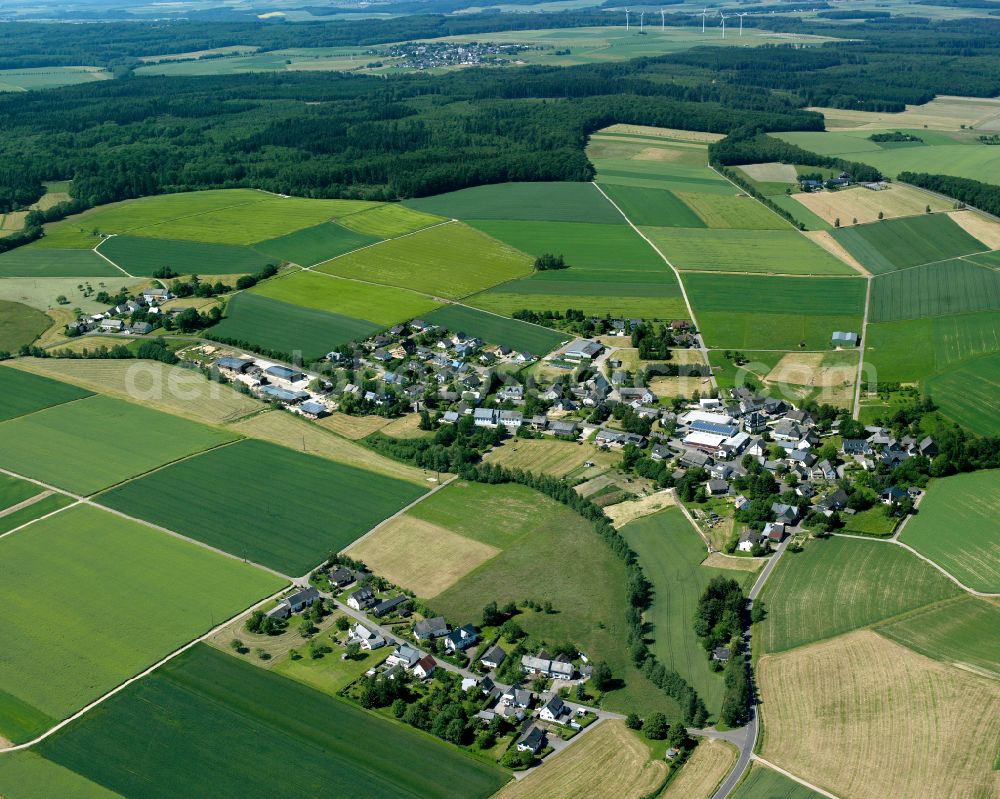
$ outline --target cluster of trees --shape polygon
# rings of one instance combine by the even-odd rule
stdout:
[[[669,746],[679,750],[687,749],[691,746],[692,740],[683,724],[677,723],[671,725],[664,714],[657,712],[651,714],[644,719],[640,718],[638,714],[630,713],[626,718],[626,724],[630,729],[641,730],[646,738],[650,740],[666,740]]]
[[[652,377],[659,376],[667,376],[702,377],[710,374],[710,367],[704,364],[693,363],[685,364],[659,363],[653,363],[646,366],[643,372],[643,379],[647,380]]]
[[[261,610],[255,610],[245,622],[245,627],[247,631],[257,634],[264,635],[277,635],[283,632],[287,627],[287,621],[269,617]]]
[[[905,133],[898,131],[892,132],[873,133],[867,138],[875,143],[890,142],[922,142],[923,139],[913,134]]]
[[[194,296],[201,298],[208,298],[231,292],[233,287],[218,280],[214,283],[202,282],[197,274],[192,274],[188,281],[174,280],[170,286],[170,291],[177,297],[181,298]]]
[[[728,647],[731,653],[724,674],[725,691],[720,716],[723,722],[733,727],[747,723],[751,698],[747,663],[743,655],[742,633],[746,622],[746,597],[737,581],[718,576],[711,580],[699,600],[694,619],[694,629],[709,654],[717,647]]]
[[[57,350],[52,352],[38,349],[31,350],[30,354],[36,357],[53,357],[64,359],[134,359],[154,360],[172,365],[181,362],[161,337],[154,340],[143,340],[134,348],[124,345],[116,345],[109,347],[102,345],[93,349],[87,348],[77,351],[66,349]]]
[[[274,276],[278,273],[278,267],[273,264],[268,264],[257,273],[249,275],[244,275],[238,278],[236,284],[236,289],[241,291],[251,288],[260,282]]]
[[[670,360],[672,356],[670,349],[675,343],[671,330],[667,325],[655,326],[647,321],[632,327],[631,332],[631,342],[633,347],[638,349],[640,358],[646,360]]]
[[[545,253],[534,260],[534,269],[537,271],[560,270],[568,268],[570,264],[567,264],[563,255],[557,255],[549,253]]]
[[[377,432],[366,437],[363,442],[381,454],[430,470],[457,473],[469,465],[479,461],[483,452],[501,442],[506,432],[501,428],[476,427],[471,416],[462,416],[456,424],[441,426],[432,438],[396,439]]]
[[[1000,186],[971,179],[952,176],[909,172],[898,173],[898,180],[926,189],[948,195],[963,203],[994,215],[1000,215]]]

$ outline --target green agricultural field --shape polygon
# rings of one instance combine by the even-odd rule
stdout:
[[[457,299],[511,279],[529,274],[531,270],[531,259],[510,247],[460,223],[452,223],[431,228],[400,239],[390,240],[376,246],[332,260],[319,266],[318,270],[331,274],[412,289],[451,299]]]
[[[21,346],[31,344],[53,324],[53,320],[39,310],[20,303],[0,299],[0,352],[17,352]]]
[[[409,514],[504,550],[472,570],[430,601],[435,612],[444,614],[452,624],[477,623],[482,607],[494,599],[500,604],[530,598],[538,602],[551,601],[555,614],[523,612],[516,619],[535,641],[572,641],[592,658],[609,662],[614,674],[625,682],[624,688],[605,695],[601,706],[620,712],[660,710],[675,718],[679,714],[676,703],[642,676],[629,661],[626,622],[625,569],[592,527],[575,513],[526,487],[515,485],[496,486],[454,483],[416,506]],[[586,564],[587,577],[582,581],[576,568],[553,568],[553,563]]]
[[[423,295],[402,289],[337,278],[324,274],[302,271],[261,283],[251,293],[298,306],[302,306],[357,319],[363,319],[378,325],[390,326],[401,321],[421,316],[438,307],[438,303]]]
[[[477,219],[603,223],[608,224],[625,224],[625,220],[593,184],[587,183],[559,182],[542,183],[507,183],[479,186],[430,197],[404,201],[406,205],[421,211],[449,218],[468,220]]]
[[[92,396],[92,392],[64,383],[11,368],[0,366],[0,421],[10,419],[74,400]]]
[[[379,241],[379,237],[363,234],[331,222],[324,222],[317,225],[257,244],[253,248],[273,259],[275,258],[304,266],[310,266]]]
[[[574,277],[576,272],[593,269],[617,273],[623,271],[658,272],[670,271],[667,266],[653,248],[629,227],[597,224],[548,222],[526,222],[499,220],[477,220],[469,223],[489,235],[535,257],[548,253],[563,255],[570,268],[562,271],[565,277]]]
[[[40,494],[44,489],[36,484],[26,481],[0,474],[0,514],[4,513],[13,506]]]
[[[673,142],[665,142],[661,145],[652,144],[656,151],[669,153],[671,157],[664,159],[644,159],[640,157],[626,158],[593,158],[597,171],[596,179],[601,185],[614,184],[665,189],[675,192],[709,193],[724,196],[733,196],[738,190],[734,185],[707,166],[707,147],[703,145],[683,145]]]
[[[767,767],[753,764],[747,777],[742,781],[731,795],[732,799],[823,799],[820,794]]]
[[[660,661],[680,674],[696,689],[714,716],[720,711],[724,689],[722,674],[711,671],[705,649],[696,635],[692,624],[698,600],[710,580],[718,575],[740,581],[754,578],[751,572],[704,567],[700,565],[706,556],[706,548],[697,533],[678,508],[672,508],[630,523],[621,528],[621,534],[637,554],[645,576],[653,584],[654,600],[645,617],[650,627],[651,649]]]
[[[887,542],[835,538],[810,542],[803,552],[786,554],[764,588],[763,600],[768,612],[756,637],[764,652],[778,652],[844,633],[958,594],[960,589],[935,569],[904,549]]]
[[[847,228],[836,228],[830,233],[843,247],[873,274],[882,274],[923,264],[943,261],[960,256],[984,251],[990,249],[966,232],[945,214],[929,214],[881,221]]]
[[[4,444],[0,459],[0,466],[15,472],[81,494],[89,494],[172,461],[233,440],[235,436],[228,432],[194,423],[181,418],[147,409],[139,405],[103,396],[91,396],[85,399],[52,407],[0,423],[0,436]],[[122,446],[122,441],[143,441],[142,446]]]
[[[380,521],[421,496],[425,491],[412,483],[305,454],[262,441],[245,440],[178,463],[102,494],[99,500],[104,505],[150,521],[265,566],[296,576],[307,572],[325,558],[341,550]]]
[[[398,203],[389,203],[338,218],[337,223],[360,234],[380,238],[391,238],[407,234],[444,221],[443,217],[415,210]]]
[[[90,66],[48,66],[17,69],[8,69],[0,70],[0,92],[18,92],[48,89],[112,79],[112,73],[102,68]]]
[[[677,196],[699,216],[707,227],[718,229],[767,230],[790,230],[790,223],[750,196],[742,193],[731,196],[696,192],[680,192]]]
[[[0,280],[0,299],[16,302],[44,311],[62,308],[69,311],[78,308],[85,313],[94,313],[106,311],[108,307],[106,303],[96,303],[96,292],[103,289],[111,291],[123,288],[130,290],[146,285],[145,280],[129,280],[121,272],[117,272],[117,278],[94,279],[90,278],[5,277]],[[56,301],[61,295],[67,299],[66,305]]]
[[[933,375],[947,370],[957,364],[980,355],[1000,351],[1000,320],[995,312],[983,312],[976,314],[965,314],[869,324],[866,337],[866,364],[874,365],[878,381],[886,382],[904,382],[921,381]]]
[[[226,316],[207,332],[213,337],[241,341],[285,353],[301,353],[306,358],[317,358],[341,344],[363,340],[380,329],[379,325],[365,320],[291,304],[252,293],[243,292],[232,298],[227,305]]]
[[[687,273],[682,276],[698,321],[710,347],[738,349],[799,349],[804,342],[806,349],[829,349],[832,332],[842,330],[860,332],[865,292],[865,281],[861,279],[772,277],[695,273]]]
[[[28,750],[0,755],[0,794],[9,799],[50,799],[53,795],[78,799],[122,799],[118,795],[72,771],[50,761],[33,751]]]
[[[123,796],[151,799],[209,795],[221,799],[264,799],[280,796],[357,795],[358,790],[371,799],[445,799],[456,795],[456,785],[467,799],[486,799],[510,779],[504,770],[477,760],[435,737],[387,720],[201,644],[114,697],[81,721],[46,740],[39,749],[43,756]],[[276,767],[260,768],[264,761]]]
[[[0,621],[5,654],[0,664],[0,734],[17,742],[30,738],[208,629],[282,587],[281,579],[237,561],[93,507],[79,506],[38,522],[0,540],[0,556],[5,564]],[[55,574],[59,575],[60,602],[37,602],[37,587]]]
[[[123,273],[91,250],[84,250],[20,247],[0,255],[0,277],[125,277]]]
[[[70,496],[59,493],[51,493],[17,510],[12,511],[0,516],[0,533],[6,533],[71,505],[74,501]]]
[[[672,192],[667,190],[611,184],[600,186],[603,190],[633,224],[642,226],[698,228],[706,226],[704,221],[683,201]]]
[[[996,519],[1000,510],[1000,470],[989,470],[956,475],[932,481],[919,507],[919,512],[906,524],[901,540],[943,568],[973,590],[1000,593],[1000,541],[997,536]]]
[[[782,193],[767,196],[769,200],[776,205],[791,214],[793,218],[804,225],[807,231],[815,231],[830,230],[834,227],[821,217],[811,211],[793,197]]]
[[[976,265],[964,259],[954,260],[921,266],[880,276],[873,281],[870,314],[870,322],[883,322],[959,313],[1000,310],[1000,272],[986,267]]]
[[[1000,435],[1000,353],[995,353],[971,360],[927,379],[926,390],[934,399],[943,413],[979,435],[993,436]]]
[[[98,247],[101,253],[131,275],[150,276],[158,269],[169,266],[176,274],[195,274],[206,276],[256,272],[269,263],[275,263],[274,258],[240,246],[160,239],[123,235],[108,238]]]
[[[968,596],[919,609],[889,624],[875,627],[876,631],[926,656],[942,661],[985,670],[1000,677],[1000,608],[994,603]]]
[[[453,305],[442,308],[426,316],[426,320],[433,324],[440,325],[454,332],[461,331],[478,337],[489,343],[501,344],[519,351],[526,351],[538,356],[545,355],[566,339],[566,335],[557,331],[462,306]]]
[[[681,270],[736,272],[752,272],[793,275],[856,275],[857,272],[794,230],[756,230],[647,228],[643,230],[674,265]]]

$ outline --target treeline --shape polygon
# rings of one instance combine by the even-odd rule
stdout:
[[[881,179],[880,171],[869,165],[834,157],[821,155],[768,135],[762,129],[740,128],[732,132],[723,139],[709,145],[709,158],[714,165],[731,166],[755,163],[774,162],[831,168],[846,172],[856,182],[872,182]]]
[[[716,648],[723,647],[729,650],[724,673],[725,692],[720,713],[721,720],[730,727],[740,727],[748,721],[751,696],[748,669],[743,652],[743,630],[746,625],[746,598],[737,580],[717,576],[711,580],[699,600],[694,619],[694,629],[710,657]]]
[[[138,346],[133,348],[126,345],[116,345],[109,347],[102,345],[93,349],[83,347],[80,351],[65,349],[49,351],[36,348],[22,352],[21,354],[35,357],[67,359],[90,359],[107,360],[132,359],[153,360],[172,365],[176,364],[180,361],[162,338],[152,340],[142,341]]]
[[[1000,186],[966,178],[925,173],[903,172],[898,174],[897,180],[943,194],[990,214],[1000,215]]]

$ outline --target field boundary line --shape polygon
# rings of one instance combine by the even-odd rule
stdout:
[[[34,410],[16,417],[0,421],[0,425],[31,417],[32,416],[45,411],[90,399],[97,396],[107,396],[97,392],[93,392],[85,396],[72,399],[59,403]],[[63,381],[70,385],[85,390],[90,390],[76,384]],[[26,369],[20,370],[32,374],[37,374]],[[15,365],[10,368],[18,368]],[[41,376],[48,377],[46,374]]]
[[[30,741],[0,749],[0,755],[29,749],[46,739],[134,683],[150,674],[163,665],[216,634],[233,622],[253,612],[269,602],[281,596],[289,586],[285,587],[257,602],[248,608],[237,613],[198,637],[171,652],[139,673],[134,675]]]
[[[866,292],[859,347],[860,352],[856,375],[852,418],[858,421],[860,413],[861,387],[862,381],[869,319],[873,277],[869,275],[866,279]]]
[[[706,274],[717,275],[737,275],[767,277],[798,278],[811,279],[843,279],[852,280],[865,276],[855,270],[853,274],[804,274],[764,272],[756,271],[742,271],[719,269],[689,269],[681,268],[677,271],[684,273]]]
[[[359,252],[421,233],[434,228],[454,223],[460,223],[460,220],[452,218],[394,237],[388,237],[354,249],[315,263],[308,266],[304,266],[300,264],[294,264],[310,272],[314,267],[334,261]]]
[[[840,799],[839,797],[811,783],[755,754],[752,759],[766,767],[771,769],[829,799]]]
[[[0,519],[30,506],[56,493],[51,490],[45,490],[20,502],[6,508],[0,511]]]
[[[84,500],[78,499],[71,503],[27,522],[12,529],[0,534],[0,540],[6,537],[22,530],[38,522],[42,521],[71,508],[84,504]],[[51,493],[46,496],[53,496]]]
[[[640,228],[636,226],[620,207],[608,196],[596,181],[591,181],[592,185],[598,190],[605,199],[609,203],[618,211],[632,229],[654,250],[673,272],[678,283],[691,320],[698,332],[699,347],[706,364],[710,365],[707,349],[704,340],[704,334],[697,320],[679,271],[655,243],[650,240]],[[713,389],[718,390],[718,384],[711,367],[709,376]]]
[[[971,595],[984,598],[1000,598],[1000,592],[984,592],[968,587],[957,578],[936,562],[916,550],[912,547],[894,538],[880,538],[842,533],[832,533],[837,537],[883,543],[899,546],[931,565],[961,589]]]
[[[945,263],[958,260],[962,260],[966,261],[972,265],[990,269],[990,267],[967,260],[970,256],[984,255],[996,252],[996,250],[988,249],[982,251],[978,251],[922,263],[872,275],[873,279],[884,277],[928,266]]]
[[[111,238],[118,234],[114,234],[103,239],[94,247],[92,251],[111,265],[120,271],[129,278],[138,279],[137,276],[130,274],[122,267],[99,251],[99,247]]]

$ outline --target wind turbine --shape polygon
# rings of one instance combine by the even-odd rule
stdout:
[[[705,26],[707,14],[707,8],[704,8],[702,14],[701,13],[702,19],[702,34],[706,33],[705,32]]]
[[[640,11],[640,33],[644,32],[643,27],[644,29],[644,11]]]
[[[629,8],[625,8],[626,18],[626,30],[628,31],[630,26],[629,25],[629,12],[630,14]]]
[[[740,18],[740,23],[739,36],[742,37],[743,33],[743,17],[747,16],[748,12],[744,12],[736,15]]]
[[[719,15],[721,19],[722,34],[722,38],[725,38],[725,23],[726,17],[720,9]]]
[[[665,31],[665,11],[662,9],[660,9],[661,19],[661,31]]]

